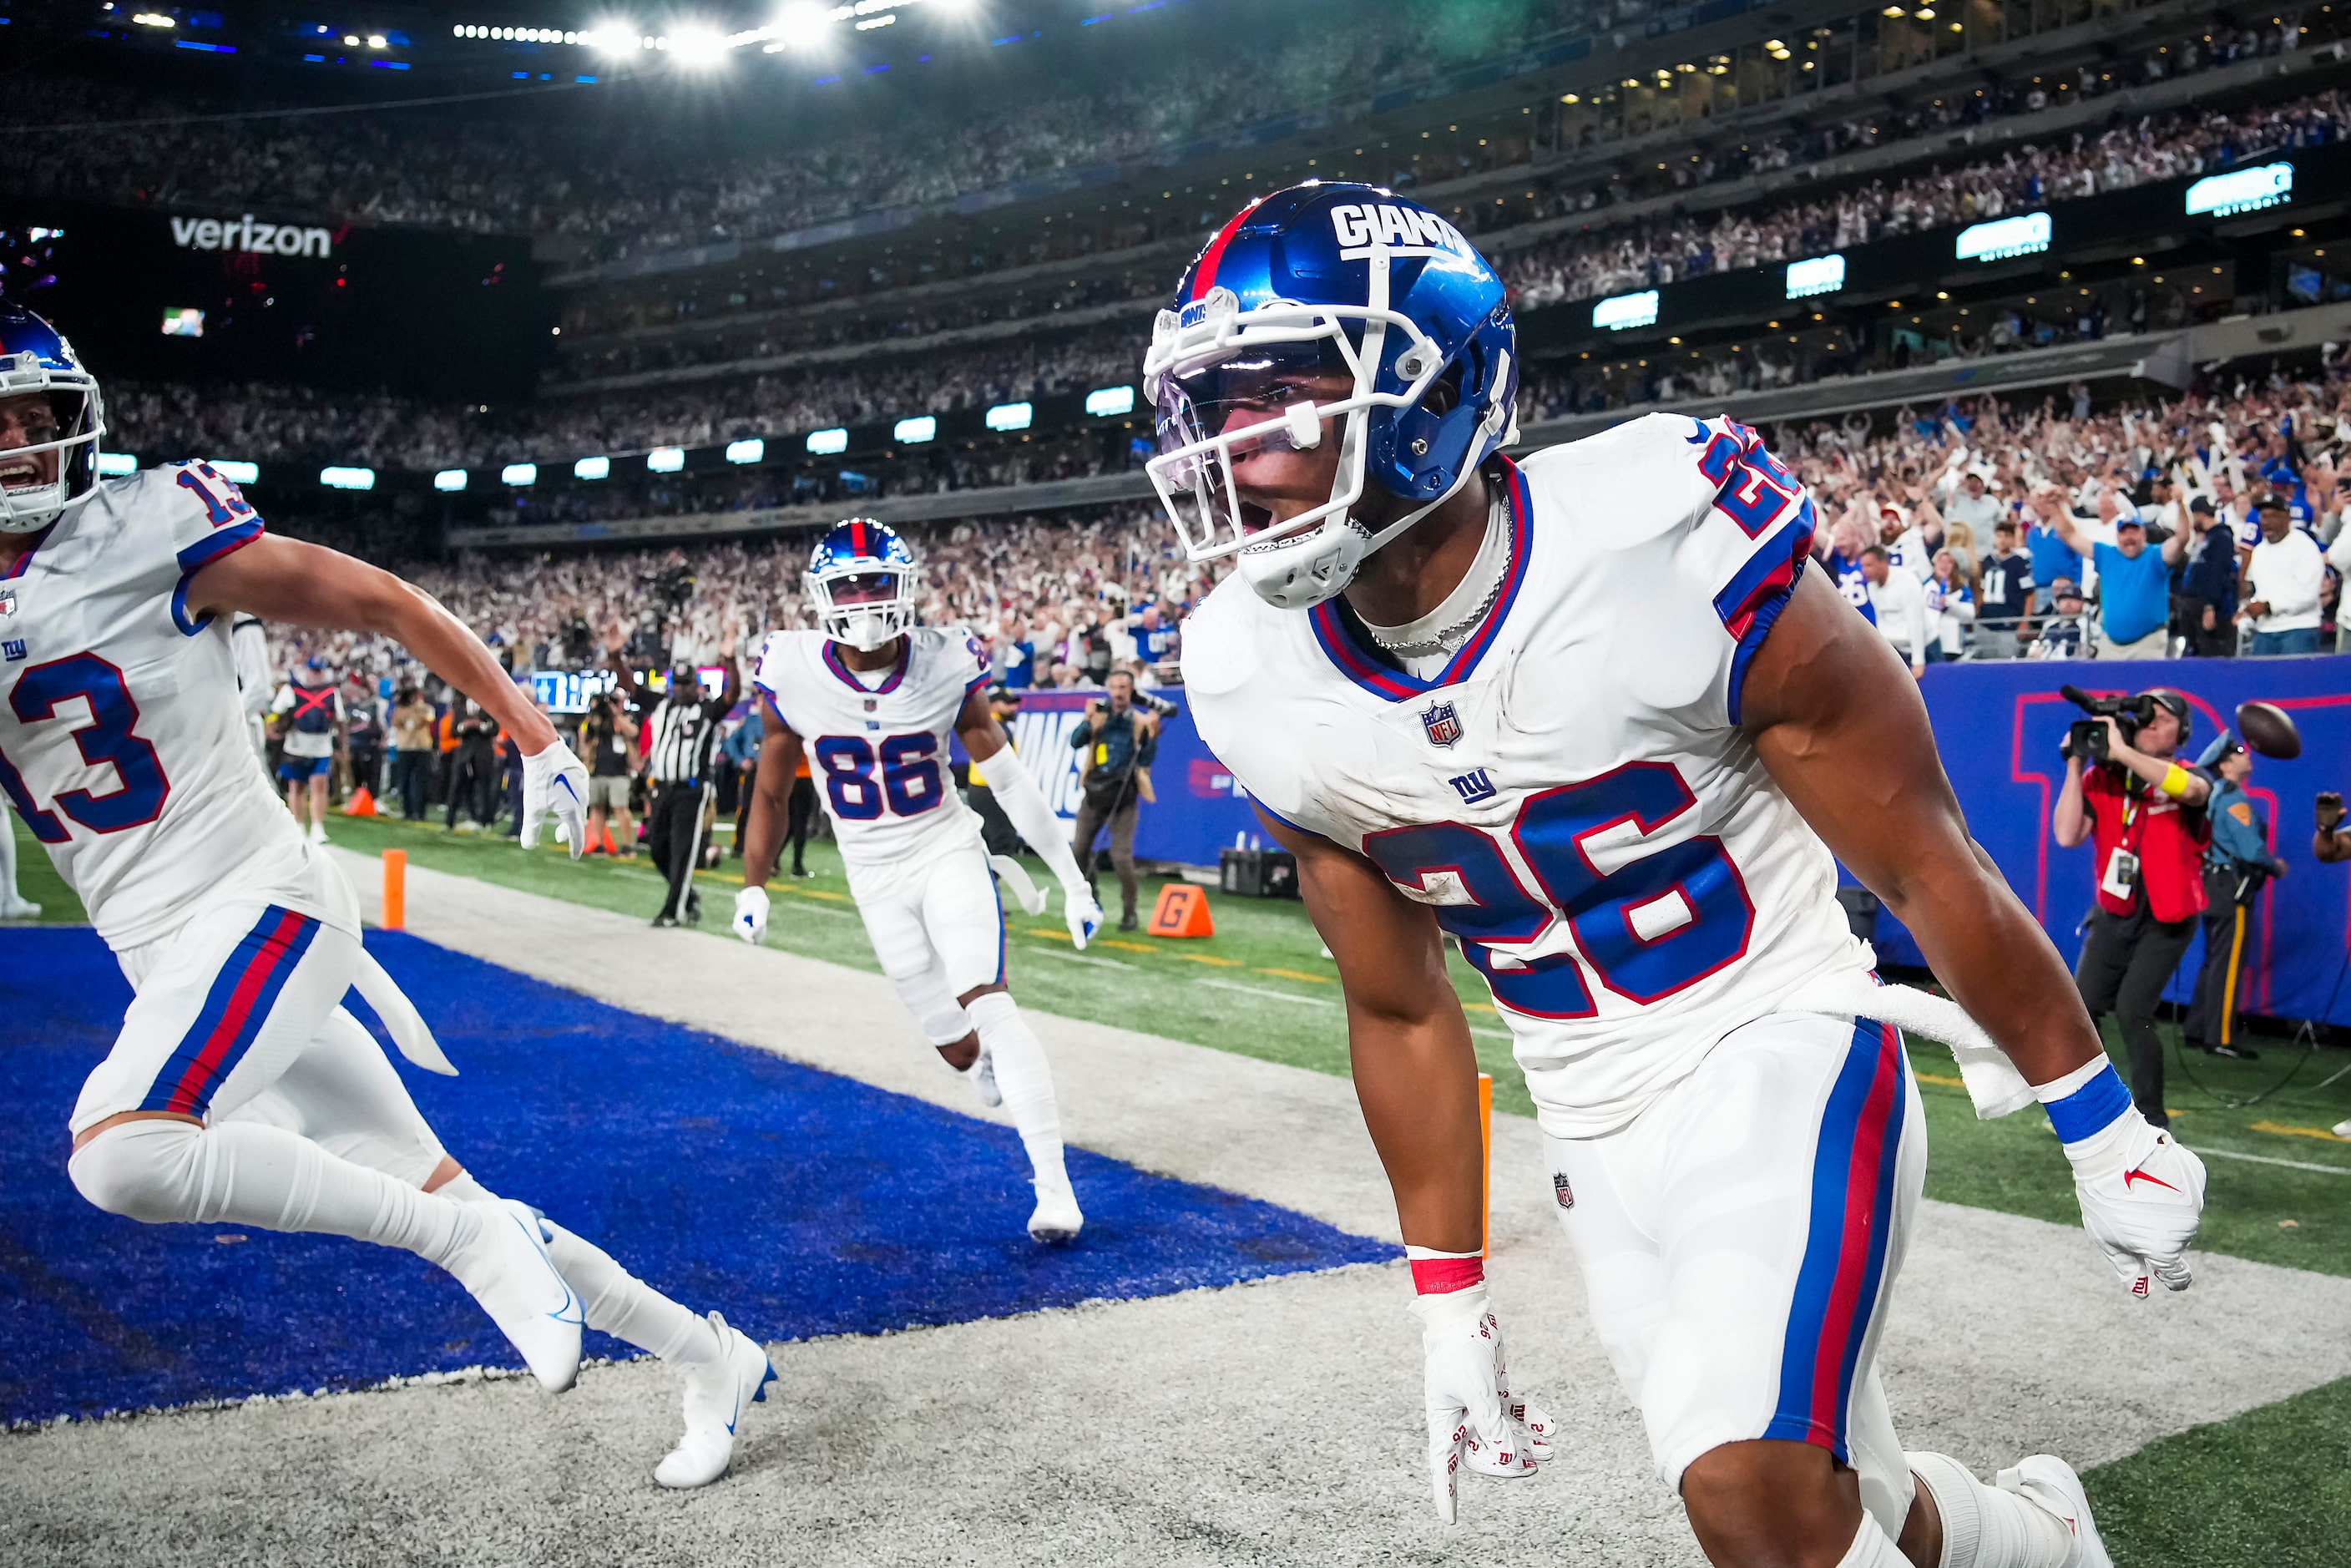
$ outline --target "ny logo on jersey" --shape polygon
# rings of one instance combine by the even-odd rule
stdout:
[[[1447,782],[1467,804],[1476,804],[1493,798],[1498,792],[1498,787],[1491,781],[1486,769],[1480,768],[1450,778]]]
[[[26,643],[25,640],[10,640],[0,643],[0,657],[4,657],[8,662],[22,662],[26,656]]]
[[[1430,743],[1441,747],[1452,747],[1461,737],[1464,730],[1453,704],[1444,703],[1434,706],[1420,715],[1426,737]]]

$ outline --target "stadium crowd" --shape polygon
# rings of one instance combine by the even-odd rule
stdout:
[[[2332,91],[2283,105],[2228,113],[2191,110],[2118,126],[2093,137],[2077,132],[2054,146],[2026,145],[1993,157],[1890,183],[1879,181],[1838,194],[1752,210],[1729,209],[1706,218],[1669,216],[1621,232],[1573,235],[1499,258],[1522,308],[1657,286],[1680,279],[1824,254],[1890,236],[1961,225],[2056,202],[2219,170],[2275,151],[2335,141],[2351,128],[2351,103]]]
[[[1984,397],[1875,420],[1864,413],[1765,433],[1817,504],[1816,549],[1852,595],[1864,554],[1877,545],[1929,588],[1939,657],[2094,649],[2100,605],[2096,550],[2085,560],[2054,524],[2062,515],[2086,536],[2112,538],[2120,519],[2142,519],[2156,548],[2170,534],[2189,535],[2169,575],[2176,645],[2215,655],[2236,651],[2242,576],[2262,541],[2261,503],[2275,497],[2297,533],[2331,550],[2307,622],[2331,648],[2342,567],[2351,562],[2351,485],[2337,478],[2351,468],[2351,354],[2305,380],[2250,374],[2174,402],[2094,409],[2086,386],[2034,404]],[[813,625],[799,581],[804,540],[554,556],[480,555],[402,569],[486,636],[516,672],[593,666],[614,645],[646,664],[713,660],[726,647],[751,648],[767,629]],[[1131,619],[1147,606],[1176,625],[1215,580],[1183,559],[1157,511],[1133,507],[905,528],[925,567],[922,615],[926,623],[967,625],[992,645],[998,667],[1014,685],[1070,685],[1134,657]],[[315,653],[371,683],[406,675],[405,655],[382,640],[340,632],[327,640],[281,629],[274,651],[282,667]],[[2060,599],[2068,587],[2084,597],[2069,616]],[[2301,616],[2272,594],[2267,614]],[[2264,630],[2257,614],[2241,622],[2248,638]]]

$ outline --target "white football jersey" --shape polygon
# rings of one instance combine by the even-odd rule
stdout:
[[[0,782],[108,943],[119,951],[170,934],[209,895],[258,886],[287,889],[280,903],[325,919],[298,891],[312,885],[308,847],[256,761],[225,621],[191,618],[184,599],[188,579],[204,565],[261,537],[263,524],[233,484],[204,463],[181,463],[101,483],[71,505],[0,585]]]
[[[1834,859],[1764,769],[1737,719],[1742,676],[1809,556],[1815,514],[1802,487],[1744,426],[1659,413],[1536,455],[1507,475],[1512,553],[1498,600],[1479,628],[1433,679],[1419,679],[1379,657],[1341,600],[1302,613],[1269,607],[1237,576],[1213,592],[1186,627],[1182,668],[1201,737],[1264,810],[1371,858],[1405,895],[1430,906],[1489,982],[1547,1132],[1579,1138],[1614,1131],[1687,1073],[1718,1040],[1824,971],[1866,964],[1837,901]]]
[[[762,649],[754,682],[805,745],[812,779],[834,826],[844,861],[852,868],[882,867],[980,838],[980,821],[957,793],[949,772],[949,735],[968,695],[993,679],[987,648],[963,628],[910,628],[895,664],[861,676],[841,660],[837,644],[818,631],[772,632]]]

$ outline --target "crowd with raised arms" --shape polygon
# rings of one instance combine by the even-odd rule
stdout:
[[[2080,595],[2074,616],[2096,615],[2097,571],[2053,527],[2060,512],[2091,538],[2110,538],[2119,518],[2141,518],[2152,538],[2185,530],[2195,545],[2175,570],[2174,592],[2212,606],[2220,627],[2236,626],[2244,559],[2262,542],[2261,503],[2274,497],[2327,561],[2310,619],[2329,648],[2342,569],[2351,563],[2351,359],[2304,380],[2236,371],[2193,395],[2095,410],[2086,387],[2039,401],[1985,398],[1766,430],[1772,445],[1816,501],[1816,549],[1857,602],[1859,561],[1876,545],[1930,589],[1947,655],[2023,652],[2059,620],[2063,588]],[[515,671],[592,666],[615,644],[641,662],[716,658],[723,646],[751,647],[767,629],[813,625],[800,587],[805,543],[787,540],[549,556],[479,555],[402,569],[486,636]],[[1135,655],[1131,619],[1148,605],[1176,624],[1215,580],[1184,559],[1156,509],[1126,508],[909,526],[903,530],[925,563],[922,615],[927,624],[965,624],[990,643],[1001,671],[1019,685],[1081,682]],[[344,632],[323,640],[287,629],[273,650],[281,666],[314,653],[368,681],[402,675],[405,656],[381,640]],[[1995,648],[1961,611],[2019,573],[1998,565],[2003,522],[2034,588],[2013,617],[2024,639]],[[2230,652],[2232,637],[2189,640],[2197,652]],[[673,601],[658,588],[664,579],[686,590]]]
[[[484,636],[515,672],[594,667],[613,647],[639,664],[714,661],[726,647],[752,648],[768,630],[814,626],[800,581],[809,541],[799,538],[702,544],[684,549],[600,551],[569,556],[467,555],[449,564],[411,563],[398,567]],[[1209,579],[1184,560],[1157,509],[1124,507],[1095,512],[905,525],[900,528],[925,564],[920,612],[925,624],[967,626],[991,643],[1002,677],[1016,686],[1069,685],[1138,657],[1130,621],[1151,604],[1171,624],[1207,590]],[[348,676],[398,682],[413,672],[402,649],[368,634],[274,628],[272,657],[283,668],[318,653]]]

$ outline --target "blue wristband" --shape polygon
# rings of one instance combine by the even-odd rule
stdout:
[[[2046,1110],[2053,1128],[2064,1143],[2074,1144],[2102,1132],[2133,1108],[2129,1092],[2111,1063],[2106,1061],[2086,1083],[2063,1098],[2046,1103]]]

